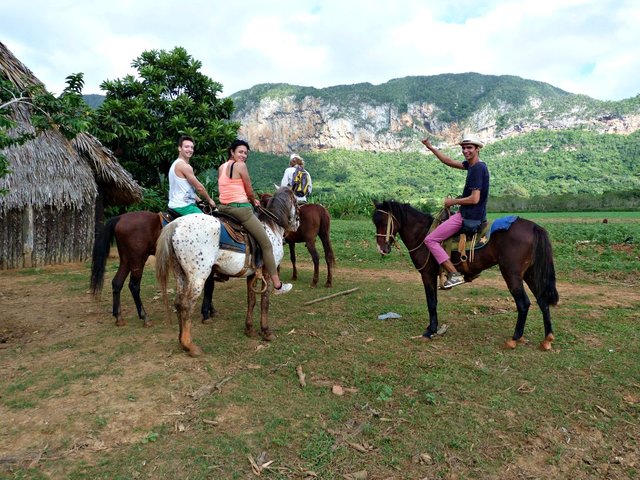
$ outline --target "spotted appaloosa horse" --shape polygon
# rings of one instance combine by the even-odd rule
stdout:
[[[148,211],[135,211],[116,216],[107,220],[104,225],[97,230],[93,247],[91,268],[90,287],[92,293],[95,298],[99,298],[103,287],[106,265],[112,242],[115,239],[119,257],[119,267],[112,280],[112,313],[118,326],[126,326],[126,320],[121,313],[121,291],[128,276],[131,276],[128,285],[136,306],[138,315],[145,327],[151,326],[142,302],[140,294],[141,281],[146,262],[151,255],[155,255],[156,243],[162,229],[162,220],[160,214]],[[203,323],[210,323],[217,312],[212,303],[212,297],[215,284],[212,277],[206,281],[201,311]]]
[[[253,311],[256,301],[256,293],[252,286],[261,274],[245,264],[245,254],[221,249],[219,244],[222,225],[218,218],[197,214],[179,217],[164,228],[158,240],[156,250],[156,273],[166,305],[167,303],[167,283],[169,270],[172,269],[177,282],[175,305],[180,326],[179,339],[182,348],[192,356],[198,356],[203,353],[200,347],[193,343],[191,333],[191,314],[195,301],[200,294],[208,277],[212,274],[230,277],[247,277],[247,310],[245,326],[245,333],[249,336],[255,335],[253,327]],[[266,208],[260,208],[258,218],[264,225],[273,247],[273,252],[277,266],[281,262],[283,255],[283,238],[286,231],[298,229],[299,224],[298,207],[293,193],[289,187],[281,187],[269,201]],[[261,332],[263,339],[268,340],[275,338],[268,326],[268,317],[270,289],[265,287],[261,294]]]
[[[518,343],[524,341],[523,334],[530,304],[523,282],[527,284],[535,296],[543,318],[545,336],[540,345],[541,350],[549,350],[554,339],[549,306],[558,304],[559,297],[556,287],[555,271],[550,240],[545,230],[537,224],[519,217],[508,230],[502,230],[493,232],[487,245],[475,251],[473,260],[464,272],[466,282],[475,278],[484,270],[497,264],[517,307],[518,316],[513,337],[504,344],[509,348],[515,348]],[[372,220],[375,225],[377,234],[377,248],[382,255],[389,254],[397,234],[409,250],[414,266],[419,270],[425,290],[430,322],[422,338],[430,338],[438,330],[437,307],[437,282],[439,266],[424,244],[423,241],[434,219],[431,215],[419,211],[408,204],[404,204],[393,201],[376,202]],[[455,265],[460,261],[460,254],[453,251],[451,259]]]

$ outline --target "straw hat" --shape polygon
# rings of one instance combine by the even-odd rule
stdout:
[[[466,135],[463,139],[459,144],[461,146],[465,144],[469,144],[474,145],[480,148],[484,147],[484,143],[481,141],[476,137],[472,135]]]

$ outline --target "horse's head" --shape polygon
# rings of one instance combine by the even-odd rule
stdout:
[[[261,203],[269,213],[272,220],[286,231],[296,231],[300,225],[299,211],[299,207],[293,191],[288,187],[280,187],[272,197],[266,194],[261,196]]]
[[[385,201],[380,203],[374,201],[374,211],[372,219],[376,229],[376,240],[377,248],[380,254],[385,255],[390,253],[392,245],[396,242],[395,237],[397,235],[400,228],[400,223],[392,212],[390,202]]]

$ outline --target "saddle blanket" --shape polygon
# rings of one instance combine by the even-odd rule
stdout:
[[[222,227],[220,231],[220,248],[226,250],[234,251],[240,253],[246,253],[246,244],[239,242],[232,238],[227,230],[226,226],[222,221],[221,224]]]
[[[496,231],[503,230],[509,230],[510,226],[520,217],[516,216],[505,216],[507,217],[502,217],[494,220],[491,225],[490,234]]]

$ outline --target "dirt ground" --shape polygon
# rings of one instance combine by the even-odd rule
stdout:
[[[71,455],[80,458],[126,444],[142,441],[154,425],[167,424],[178,431],[181,427],[181,422],[196,406],[193,387],[183,383],[178,373],[162,386],[147,380],[165,374],[168,368],[189,373],[190,377],[208,384],[211,377],[204,370],[203,362],[191,359],[180,351],[177,340],[177,326],[143,330],[134,314],[133,304],[128,291],[123,291],[123,303],[132,333],[131,343],[144,342],[143,356],[139,351],[124,355],[121,372],[105,373],[81,382],[71,382],[72,389],[38,398],[33,408],[9,408],[0,401],[0,471],[8,466],[36,466],[46,450],[47,459]],[[105,335],[105,329],[115,328],[110,311],[110,285],[106,282],[101,303],[97,304],[86,291],[68,292],[64,282],[33,284],[33,277],[21,275],[17,272],[0,272],[0,380],[3,386],[1,393],[9,385],[19,385],[26,371],[37,376],[40,361],[46,362],[48,370],[55,364],[62,368],[91,357],[91,342],[82,342],[84,351],[80,357],[74,347],[84,338],[99,337],[99,348],[115,351],[122,347],[122,339]],[[563,302],[574,300],[599,308],[638,305],[640,294],[636,284],[614,288],[610,285],[570,285],[561,283],[558,287]],[[418,282],[415,272],[385,272],[386,276],[398,281]],[[505,288],[499,276],[478,279],[485,286],[494,284],[498,288]],[[84,265],[67,265],[50,268],[86,274]],[[161,300],[143,298],[148,311],[161,308]],[[353,278],[367,273],[338,269],[335,275]],[[106,412],[108,405],[109,421],[102,429],[95,425]],[[219,416],[218,421],[224,424],[225,417],[232,421],[233,411]],[[45,359],[41,353],[44,349],[49,352]],[[27,391],[30,385],[20,385]],[[137,401],[127,401],[133,395]]]

